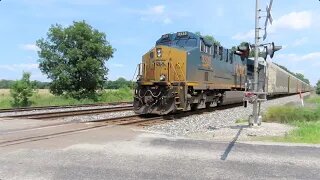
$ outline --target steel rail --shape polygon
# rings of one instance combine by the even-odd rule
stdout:
[[[50,112],[38,113],[26,114],[12,115],[4,116],[2,117],[11,118],[19,118],[38,119],[48,119],[73,116],[85,115],[94,114],[98,114],[112,112],[126,111],[133,110],[133,106],[124,106],[122,107],[108,107],[104,108],[84,109],[80,110],[60,111]]]
[[[134,102],[115,102],[113,103],[102,103],[88,104],[72,105],[54,106],[39,106],[33,107],[15,108],[4,108],[0,109],[0,113],[17,112],[29,111],[40,110],[44,110],[59,109],[70,108],[87,107],[101,106],[114,105],[128,104],[132,104]]]

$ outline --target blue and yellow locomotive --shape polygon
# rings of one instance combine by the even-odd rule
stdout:
[[[249,52],[249,47],[236,52],[205,40],[203,37],[190,32],[176,32],[178,33],[167,34],[163,35],[156,43],[155,47],[142,56],[142,62],[139,66],[138,76],[134,99],[134,111],[139,114],[158,114],[162,115],[177,111],[186,111],[193,109],[211,107],[236,101],[241,101],[243,97],[243,92],[247,78],[247,59]]]

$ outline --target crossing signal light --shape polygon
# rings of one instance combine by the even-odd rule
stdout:
[[[244,45],[240,46],[238,46],[237,51],[236,49],[235,54],[239,55],[239,57],[240,55],[242,59],[250,57],[249,56],[250,52],[250,48],[249,43],[245,43]]]
[[[273,43],[275,42],[270,43],[268,46],[264,46],[264,50],[260,53],[260,57],[264,58],[266,60],[268,55],[269,55],[271,59],[272,57],[273,59],[274,55],[275,52],[280,50],[281,48],[282,50],[282,46],[277,46]]]

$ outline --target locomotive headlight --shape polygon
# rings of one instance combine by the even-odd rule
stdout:
[[[161,80],[159,81],[165,81],[166,80],[166,76],[162,74],[162,76],[161,74],[159,79]]]
[[[161,57],[162,56],[162,52],[161,48],[159,48],[155,51],[157,51],[157,57]]]

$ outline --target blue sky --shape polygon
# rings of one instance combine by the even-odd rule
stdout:
[[[141,56],[154,46],[155,41],[163,34],[167,33],[187,30],[192,32],[199,31],[203,34],[211,34],[226,47],[230,47],[244,41],[254,42],[254,10],[255,0],[230,1],[206,0],[193,1],[189,0],[137,0],[133,1],[115,0],[1,0],[0,5],[0,79],[19,79],[23,71],[32,72],[32,79],[48,81],[44,75],[38,70],[36,40],[46,36],[49,26],[56,23],[68,26],[74,21],[84,20],[95,28],[107,34],[107,38],[113,47],[117,49],[113,59],[109,60],[107,64],[109,71],[109,79],[113,80],[122,77],[132,80],[136,65],[141,61]],[[316,0],[274,0],[273,13],[274,24],[269,27],[269,35],[266,42],[274,42],[285,47],[275,55],[273,61],[285,66],[292,71],[303,73],[314,85],[320,78],[320,2]],[[261,0],[261,9],[265,9],[268,0]]]

